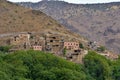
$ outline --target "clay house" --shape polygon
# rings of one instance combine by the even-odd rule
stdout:
[[[45,41],[46,40],[42,40],[40,39],[37,38],[30,40],[30,43],[33,50],[35,50],[44,51]]]
[[[68,50],[78,50],[79,48],[79,42],[64,42],[64,48],[66,48]]]
[[[106,52],[102,53],[98,53],[103,56],[108,57],[110,56],[110,53],[109,52]]]
[[[63,48],[63,44],[64,40],[63,37],[57,34],[53,34],[49,35],[46,35],[45,42],[45,49],[46,51],[58,54],[62,53]]]
[[[112,59],[110,60],[115,60],[119,58],[119,55],[111,52],[110,51],[106,51],[102,53],[98,53],[101,55],[106,57],[107,58]]]
[[[66,55],[67,59],[71,59],[70,60],[74,58],[75,57],[76,57],[81,54],[81,49],[79,47],[79,42],[75,41],[71,41],[67,42],[64,42],[64,47],[66,50]]]
[[[107,51],[104,53],[102,54],[108,54],[103,56],[105,56],[110,59],[113,60],[115,60],[119,58],[118,54],[113,53],[108,51]]]
[[[17,35],[13,37],[12,36],[10,43],[13,45],[17,45],[22,43],[26,43],[29,42],[30,35],[25,33],[22,33]]]
[[[114,53],[111,53],[109,57],[109,58],[113,60],[117,60],[119,57],[119,55]]]
[[[76,63],[83,63],[83,60],[84,56],[89,52],[86,50],[80,50],[82,51],[78,52],[77,56],[76,53],[70,54],[66,56],[66,59]]]
[[[21,49],[29,49],[30,48],[30,44],[29,37],[30,39],[30,34],[26,33],[21,33],[15,36],[10,39],[10,45],[12,45],[14,49],[15,48],[18,49],[16,48]]]

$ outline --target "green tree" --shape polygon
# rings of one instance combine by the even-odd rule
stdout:
[[[63,50],[63,55],[66,55],[67,51],[65,47]]]
[[[87,55],[85,56],[84,60],[84,64],[85,68],[90,75],[97,80],[111,80],[111,70],[109,64],[109,60],[108,60],[104,57],[100,55],[93,51],[89,51]]]
[[[80,43],[79,46],[81,49],[84,49],[84,47],[82,43]]]
[[[82,65],[79,64],[79,65],[65,60],[59,57],[57,57],[52,54],[45,54],[47,53],[36,51],[31,50],[27,51],[17,51],[11,54],[4,54],[4,52],[1,52],[0,57],[0,78],[4,80],[88,80],[89,77],[86,74],[82,68],[83,68]]]
[[[112,76],[114,80],[120,80],[120,59],[116,60],[118,61],[113,61],[112,64],[111,69],[112,67]]]
[[[103,46],[101,46],[97,48],[97,51],[103,52],[107,49]]]
[[[0,80],[10,80],[8,76],[5,72],[0,71]]]
[[[9,49],[12,47],[8,46],[0,46],[0,51],[3,52],[9,52]]]

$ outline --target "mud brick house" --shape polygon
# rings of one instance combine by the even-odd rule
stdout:
[[[115,60],[119,58],[119,55],[108,51],[106,51],[102,53],[97,53],[99,54],[106,57],[107,58],[112,59],[110,60]]]
[[[84,56],[89,52],[86,50],[81,49],[80,51],[76,52],[66,55],[66,59],[76,63],[82,63],[83,61]]]
[[[32,46],[30,46],[30,40],[29,42],[30,36],[30,34],[28,33],[21,33],[15,36],[10,39],[10,45],[14,46],[14,48],[15,48],[18,49],[16,48],[21,49],[28,49]]]
[[[109,52],[105,52],[103,53],[98,53],[101,55],[108,57],[110,56],[110,53]]]
[[[30,42],[32,49],[35,50],[45,51],[45,40],[42,38],[43,39],[39,38],[33,38],[35,39],[31,39]]]
[[[45,42],[45,50],[49,52],[56,53],[57,54],[62,53],[64,41],[63,37],[57,34],[52,34],[50,35],[46,35]]]
[[[66,48],[68,50],[78,50],[79,48],[79,42],[64,42],[64,48]]]

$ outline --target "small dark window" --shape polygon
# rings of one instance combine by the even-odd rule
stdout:
[[[53,42],[53,40],[50,40],[50,42]]]
[[[17,37],[14,37],[14,41],[17,41]]]
[[[76,46],[79,46],[77,43]]]
[[[54,39],[56,39],[56,37],[51,37]]]
[[[37,42],[35,42],[35,45],[37,45]]]
[[[76,50],[74,50],[74,52],[79,52]]]

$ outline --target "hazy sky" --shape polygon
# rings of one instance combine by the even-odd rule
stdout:
[[[116,2],[120,1],[120,0],[63,0],[70,3],[99,3],[112,2]],[[37,2],[42,0],[10,0],[8,1],[17,2],[22,2],[20,1],[24,2],[28,2],[26,1],[33,2]]]

